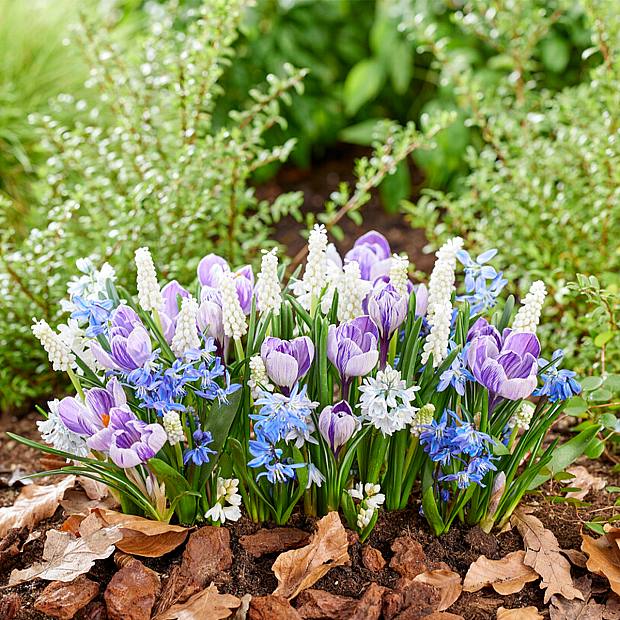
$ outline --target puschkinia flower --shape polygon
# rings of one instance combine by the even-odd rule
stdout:
[[[110,410],[109,422],[107,426],[88,439],[87,444],[91,449],[108,454],[113,463],[122,468],[131,468],[145,463],[159,452],[167,440],[166,433],[160,423],[149,424],[139,419],[127,407],[115,407]]]
[[[465,386],[468,381],[475,381],[474,377],[467,368],[467,350],[469,345],[466,345],[464,349],[455,357],[449,368],[442,373],[437,388],[438,393],[446,390],[451,385],[459,395],[463,396],[465,393]]]
[[[249,363],[250,376],[248,382],[251,392],[252,398],[255,400],[260,397],[261,390],[265,390],[271,392],[274,390],[274,386],[270,382],[262,357],[259,355],[255,355],[250,358]]]
[[[173,410],[164,412],[162,418],[162,425],[167,435],[168,441],[170,445],[176,445],[185,439],[185,437],[182,423],[178,412]]]
[[[104,333],[107,321],[110,315],[113,305],[113,301],[108,299],[94,300],[88,300],[80,296],[74,296],[72,299],[75,309],[71,314],[71,318],[77,320],[80,325],[85,323],[89,324],[85,332],[88,337],[94,337]]]
[[[535,335],[531,333],[516,333],[507,328],[502,335],[482,317],[470,329],[474,336],[470,341],[467,356],[468,365],[476,380],[488,389],[493,399],[502,398],[517,400],[530,396],[537,386],[537,362],[540,351],[540,345]]]
[[[308,490],[312,485],[316,485],[320,489],[326,479],[319,469],[312,463],[307,463],[308,471],[308,481],[306,487]]]
[[[34,335],[41,343],[48,356],[50,362],[55,371],[69,371],[76,363],[75,357],[69,348],[61,338],[56,334],[45,320],[40,320],[34,322],[31,328]]]
[[[79,358],[89,369],[96,373],[102,369],[94,357],[90,349],[90,339],[86,338],[86,335],[83,329],[79,327],[77,320],[69,318],[66,323],[58,325],[58,334],[60,338],[67,346],[75,356]],[[83,375],[84,371],[77,363],[74,369],[77,375]]]
[[[181,357],[187,352],[191,350],[200,348],[200,341],[197,326],[199,307],[196,301],[192,296],[183,299],[181,309],[176,319],[176,326],[174,336],[171,343],[171,348],[177,357]]]
[[[512,428],[516,427],[524,430],[528,430],[536,407],[535,404],[529,401],[523,401],[517,410],[513,415],[510,421],[510,425]]]
[[[553,354],[551,362],[541,358],[537,361],[542,371],[541,377],[544,384],[533,393],[537,396],[547,396],[551,402],[556,402],[566,400],[575,395],[580,394],[582,390],[581,386],[575,378],[576,372],[565,369],[559,369],[564,354],[562,350],[558,349]]]
[[[528,332],[535,333],[539,323],[542,309],[546,296],[546,289],[543,281],[538,280],[532,284],[529,291],[525,297],[520,308],[517,313],[513,322],[512,329],[516,332]]]
[[[194,447],[192,448],[188,448],[184,451],[183,458],[184,464],[192,463],[197,466],[201,466],[208,463],[211,455],[217,453],[209,448],[209,446],[213,441],[212,434],[208,431],[204,431],[199,427],[192,434]]]
[[[456,253],[462,248],[463,240],[459,237],[455,237],[444,244],[436,253],[437,259],[429,281],[429,294],[427,314],[427,318],[430,328],[430,332],[425,340],[422,356],[422,362],[426,364],[432,353],[434,367],[438,367],[447,355],[448,351],[452,313],[451,297],[454,290],[456,259]]]
[[[163,299],[157,278],[157,275],[150,251],[147,247],[142,247],[135,251],[135,262],[137,270],[137,281],[138,297],[140,305],[144,310],[148,311],[159,310],[163,304]]]
[[[340,375],[343,388],[343,396],[348,396],[348,388],[351,378],[364,376],[371,372],[376,365],[379,357],[378,346],[379,333],[376,324],[367,316],[362,316],[347,322],[342,323],[338,326],[330,325],[328,331],[327,352],[328,358],[338,371]]]
[[[222,273],[219,282],[219,288],[221,293],[222,315],[224,332],[225,336],[238,340],[242,338],[247,332],[247,324],[245,314],[238,297],[233,274],[226,268]]]
[[[238,492],[239,480],[235,478],[229,479],[224,479],[218,476],[217,481],[216,497],[214,505],[206,512],[205,517],[215,523],[223,524],[227,521],[238,521],[241,517],[241,512],[240,508],[242,497]]]
[[[350,496],[360,502],[357,506],[357,516],[356,525],[360,531],[365,529],[371,522],[376,512],[385,501],[385,495],[380,492],[381,488],[378,484],[366,483],[365,485],[360,482],[353,488],[347,491]]]
[[[352,261],[345,264],[341,275],[337,283],[338,299],[338,304],[337,315],[338,321],[345,321],[353,319],[364,314],[363,307],[363,302],[369,290],[369,283],[361,279],[361,273],[359,263]]]
[[[48,417],[44,420],[36,422],[37,426],[43,441],[57,449],[73,455],[85,457],[89,452],[86,442],[83,436],[70,430],[64,423],[60,417],[58,412],[60,401],[56,399],[48,402]]]
[[[476,289],[478,283],[482,283],[483,287],[486,280],[494,280],[498,274],[494,267],[486,264],[495,257],[497,253],[497,249],[491,249],[481,254],[474,260],[466,250],[460,249],[455,256],[464,267],[465,277],[465,287],[467,292],[470,293]]]
[[[273,337],[267,337],[261,347],[261,355],[267,374],[272,381],[287,393],[308,371],[314,357],[314,345],[309,337],[303,336],[288,341]]]
[[[258,275],[255,291],[257,308],[260,313],[272,312],[274,316],[279,316],[282,302],[281,287],[278,275],[278,264],[277,251],[275,248],[268,252],[263,251],[261,262],[261,269]]]
[[[334,454],[338,455],[340,449],[353,435],[360,425],[347,401],[341,401],[332,406],[326,406],[321,413],[319,417],[318,426],[320,432],[323,437],[329,444]]]
[[[359,389],[361,394],[359,406],[364,419],[368,421],[385,436],[390,436],[395,432],[403,429],[415,420],[418,409],[412,404],[415,398],[415,392],[419,390],[419,386],[407,387],[399,371],[388,366],[383,370],[379,371],[375,378],[367,377]]]
[[[319,299],[323,290],[326,285],[327,265],[326,252],[328,244],[328,239],[326,231],[323,225],[316,224],[310,234],[308,240],[308,256],[305,270],[301,282],[302,287],[298,287],[296,293],[306,294],[310,299],[310,305]]]
[[[389,281],[399,295],[408,298],[409,284],[408,274],[409,262],[407,255],[401,256],[395,253],[392,257],[392,261],[389,273]]]
[[[368,314],[378,328],[380,336],[380,367],[385,367],[388,353],[390,340],[395,331],[403,324],[407,316],[409,298],[407,292],[401,294],[391,281],[387,284],[377,282],[368,299]]]

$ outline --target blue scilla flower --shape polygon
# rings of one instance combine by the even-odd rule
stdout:
[[[193,432],[194,448],[190,449],[186,449],[183,455],[183,461],[186,466],[190,462],[198,466],[204,465],[208,463],[211,455],[217,453],[208,447],[213,441],[212,434],[208,431],[204,431],[199,428]]]
[[[461,249],[457,252],[456,257],[464,265],[465,279],[465,286],[468,293],[475,291],[477,281],[493,280],[497,275],[497,271],[491,266],[486,264],[495,257],[497,253],[497,249],[491,249],[481,254],[474,260],[466,250]]]
[[[71,318],[76,319],[79,324],[89,323],[85,333],[89,337],[95,337],[105,332],[108,319],[113,308],[113,301],[108,299],[100,300],[87,300],[78,295],[72,297],[72,302],[76,309],[71,314]]]
[[[502,272],[498,272],[494,279],[487,283],[485,279],[480,278],[476,280],[474,289],[467,294],[456,297],[458,301],[466,301],[470,307],[470,314],[473,315],[494,307],[500,294],[507,283],[507,280],[503,276]]]
[[[258,478],[265,476],[273,485],[280,482],[284,483],[295,478],[295,469],[306,466],[306,463],[297,463],[286,461],[277,461],[273,463],[269,463],[265,465],[266,471],[259,473],[257,477]]]
[[[553,353],[551,362],[539,357],[538,366],[542,369],[541,378],[544,384],[533,393],[537,396],[547,396],[551,402],[563,401],[581,393],[582,389],[578,381],[575,378],[576,372],[565,369],[558,369],[565,353],[559,349]]]
[[[453,387],[459,395],[463,396],[465,393],[465,386],[468,381],[475,381],[473,376],[467,367],[466,357],[468,345],[466,345],[464,349],[456,356],[449,368],[442,373],[437,388],[439,392],[445,391],[449,385]],[[454,342],[451,342],[451,351],[456,347]]]
[[[486,447],[493,443],[492,438],[488,435],[479,431],[469,422],[465,422],[460,425],[455,427],[455,430],[451,440],[452,444],[458,451],[471,457],[476,457],[483,453]]]

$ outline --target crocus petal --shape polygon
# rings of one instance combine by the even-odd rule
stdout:
[[[502,349],[507,350],[515,351],[523,355],[527,352],[536,358],[540,355],[541,346],[535,334],[527,332],[511,332],[506,336]]]
[[[198,279],[201,285],[217,288],[218,287],[219,277],[224,269],[228,268],[228,264],[225,259],[215,254],[211,253],[201,259],[197,269]]]
[[[510,400],[519,400],[530,396],[537,386],[537,377],[534,375],[527,378],[517,378],[505,380],[498,392],[498,394],[503,397]]]
[[[112,377],[108,382],[106,386],[106,390],[112,394],[115,406],[120,406],[126,404],[126,395],[120,383],[116,377]]]
[[[348,377],[357,377],[364,376],[370,373],[377,364],[379,355],[378,351],[376,349],[353,357],[346,363],[344,374]]]
[[[365,246],[372,248],[377,257],[381,259],[389,258],[391,255],[391,251],[389,243],[385,236],[375,230],[371,230],[358,238],[354,243],[354,247]]]
[[[97,420],[96,415],[88,409],[74,397],[66,397],[61,400],[59,404],[58,411],[59,416],[65,426],[70,430],[78,434],[85,436],[90,436],[97,432],[102,426],[101,420]]]
[[[141,326],[136,326],[127,339],[127,353],[134,360],[135,368],[142,367],[149,358],[151,356],[152,350],[150,337],[147,331]]]
[[[291,388],[295,383],[298,376],[298,365],[296,360],[290,355],[277,351],[272,351],[263,359],[268,376],[277,386]]]
[[[172,280],[163,287],[161,292],[164,302],[163,309],[163,313],[167,315],[172,320],[176,319],[180,309],[179,304],[179,298],[189,298],[191,294],[175,280]]]
[[[92,436],[87,439],[87,445],[91,450],[106,453],[109,451],[113,436],[115,431],[108,427],[100,429],[100,430]]]
[[[99,343],[95,341],[90,341],[89,346],[90,350],[94,357],[97,362],[103,367],[110,370],[122,370],[119,366],[112,358],[102,347]]]

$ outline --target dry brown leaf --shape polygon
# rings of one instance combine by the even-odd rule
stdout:
[[[464,579],[463,588],[466,592],[475,592],[487,586],[492,586],[495,591],[503,595],[512,594],[518,592],[529,582],[537,580],[540,576],[532,568],[524,564],[525,551],[519,550],[508,554],[500,560],[491,560],[483,555],[472,563]]]
[[[4,537],[9,529],[26,527],[31,528],[44,519],[51,517],[55,512],[66,491],[75,485],[75,476],[68,476],[61,479],[54,484],[42,486],[33,484],[24,487],[13,505],[0,508],[0,538]]]
[[[273,594],[292,599],[303,590],[310,587],[333,567],[342,565],[349,561],[347,535],[337,512],[330,512],[317,523],[317,530],[311,539],[309,544],[301,548],[282,553],[276,559],[272,567],[273,572],[278,580],[278,586]]]
[[[584,466],[578,465],[565,470],[575,477],[563,482],[569,487],[574,487],[580,489],[577,491],[571,491],[566,494],[566,498],[574,498],[582,500],[587,496],[590,491],[599,491],[605,488],[607,484],[607,479],[592,475]]]
[[[577,598],[583,600],[583,595],[573,584],[570,569],[570,563],[562,554],[557,539],[553,533],[544,527],[541,521],[534,516],[522,510],[517,510],[510,519],[517,528],[523,539],[526,550],[524,558],[524,564],[533,568],[542,577],[540,587],[545,590],[544,599],[545,605],[554,594],[560,594],[570,600]]]
[[[115,551],[115,543],[123,537],[118,528],[102,528],[87,536],[76,537],[69,533],[55,530],[48,531],[43,551],[43,562],[36,563],[27,569],[12,571],[9,581],[9,587],[37,578],[53,581],[70,582],[78,576],[87,573],[92,567],[97,559],[103,559],[108,557]]]
[[[87,515],[93,510],[97,508],[110,509],[116,509],[119,505],[118,501],[111,495],[101,499],[90,499],[84,489],[76,488],[68,490],[65,494],[63,499],[60,503],[64,510],[69,515]]]
[[[517,608],[507,609],[503,607],[499,607],[497,611],[497,620],[543,620],[543,616],[539,613],[537,608],[533,606],[522,608]]]
[[[240,607],[242,602],[239,598],[229,594],[220,594],[213,582],[209,587],[195,594],[184,603],[175,605],[161,614],[157,615],[153,620],[220,620],[230,617],[233,611]]]
[[[90,500],[102,500],[106,498],[110,495],[108,487],[101,482],[85,476],[78,476],[77,481]]]
[[[451,570],[445,569],[436,569],[438,570],[426,571],[414,577],[413,581],[418,581],[426,584],[432,586],[437,589],[441,597],[437,611],[442,612],[449,608],[460,596],[463,589],[461,583],[461,578],[459,574]]]
[[[592,591],[592,581],[586,574],[575,582],[575,586],[579,589],[583,596],[583,600],[567,600],[561,596],[553,596],[549,610],[551,620],[565,620],[569,619],[590,620],[603,620],[603,613],[605,610],[605,606],[598,603],[594,600],[590,598]]]
[[[189,532],[187,528],[131,515],[125,515],[115,511],[104,509],[96,509],[93,514],[97,515],[105,525],[121,527],[122,539],[116,546],[125,553],[147,557],[159,557],[172,551],[184,542]]]
[[[607,578],[613,591],[620,596],[620,562],[616,545],[610,542],[606,535],[596,539],[582,533],[582,544],[581,549],[588,557],[586,564],[587,569],[593,573]]]
[[[465,620],[463,616],[456,614],[445,612],[438,611],[424,617],[424,620]]]

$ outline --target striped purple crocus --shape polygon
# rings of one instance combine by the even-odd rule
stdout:
[[[375,285],[368,299],[368,314],[377,326],[380,337],[379,363],[380,369],[384,369],[386,365],[390,340],[395,331],[403,324],[407,316],[408,305],[409,301],[408,295],[401,295],[392,284],[379,281]]]
[[[314,355],[314,345],[309,337],[303,336],[288,341],[273,337],[267,337],[261,347],[261,355],[267,374],[272,381],[281,388],[284,393],[288,395],[295,384],[309,371]]]
[[[337,456],[341,448],[352,436],[358,427],[358,422],[352,411],[351,407],[347,401],[340,401],[334,405],[325,407],[319,417],[318,425],[320,433],[329,444],[333,452]]]

